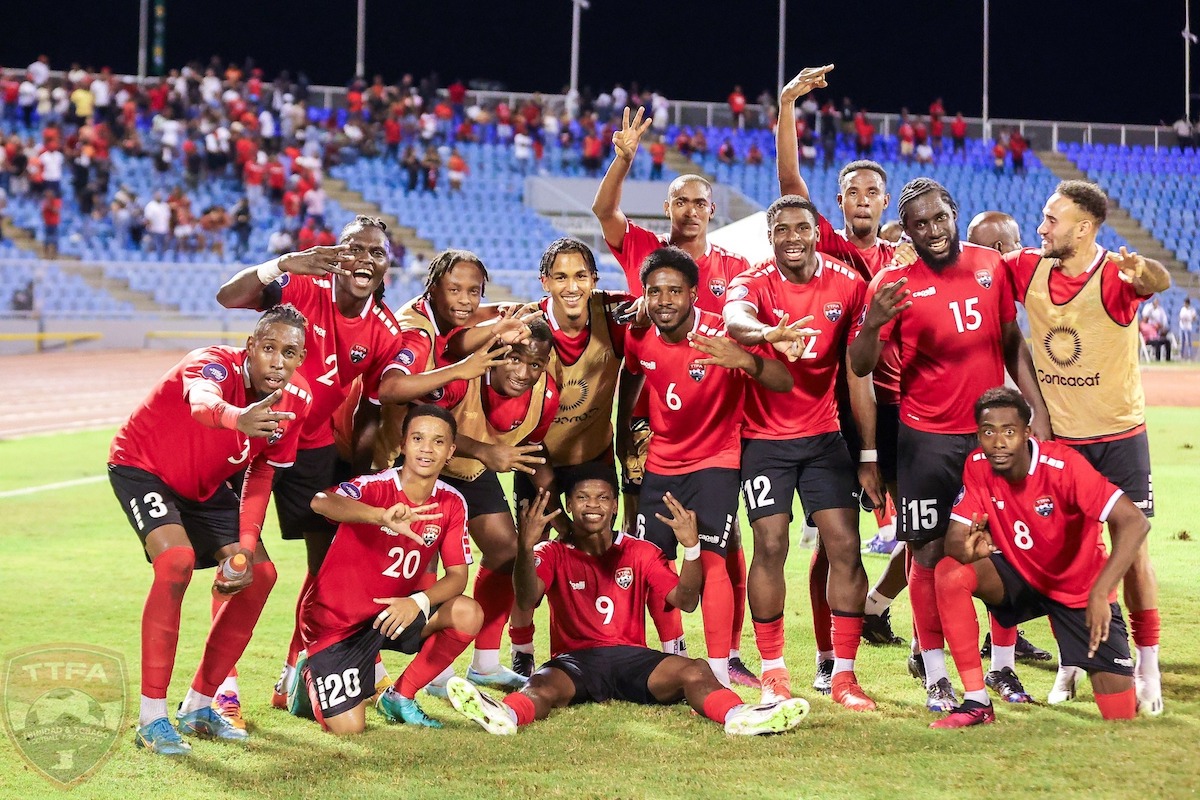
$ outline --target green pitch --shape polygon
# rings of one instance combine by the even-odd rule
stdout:
[[[736,741],[685,707],[586,706],[563,711],[512,738],[493,738],[455,714],[445,701],[419,696],[425,711],[447,723],[441,732],[386,725],[372,709],[366,734],[341,741],[268,705],[291,630],[293,609],[303,569],[303,547],[280,541],[272,523],[264,538],[281,576],[240,668],[243,704],[254,737],[246,747],[198,741],[189,759],[169,760],[133,748],[138,691],[139,617],[152,574],[105,480],[12,497],[12,490],[102,476],[111,430],[0,443],[0,656],[31,645],[55,642],[108,647],[123,652],[129,669],[127,720],[114,756],[72,794],[101,798],[344,797],[782,798],[1000,797],[1029,792],[1059,797],[1190,796],[1200,784],[1200,607],[1194,587],[1200,564],[1200,412],[1189,409],[1150,409],[1150,426],[1158,516],[1152,521],[1151,548],[1161,587],[1164,717],[1119,724],[1103,724],[1086,685],[1077,701],[1064,706],[1008,707],[998,701],[996,725],[956,732],[930,732],[923,691],[905,672],[906,647],[861,647],[859,680],[880,705],[879,713],[853,715],[808,689],[814,662],[806,579],[809,551],[794,548],[789,568],[788,657],[795,687],[813,706],[802,728],[787,736]],[[168,704],[178,704],[196,667],[208,623],[210,571],[197,574],[185,603],[179,652]],[[56,797],[62,791],[26,764],[8,738],[0,740],[0,798]],[[1044,699],[1055,675],[1049,666],[1019,665],[1019,673],[1034,698]],[[699,612],[685,617],[693,655],[704,652]],[[893,606],[893,625],[902,636],[911,626],[906,594]],[[1031,641],[1054,650],[1047,625],[1039,620],[1025,630]],[[538,610],[538,656],[548,655],[545,609]],[[752,633],[748,625],[742,647],[748,665],[758,668]],[[393,677],[403,669],[404,658],[390,653],[386,660]],[[883,569],[883,557],[866,557],[872,579]],[[864,517],[864,541],[874,534]]]

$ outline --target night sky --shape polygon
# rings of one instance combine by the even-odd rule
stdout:
[[[991,116],[1138,123],[1173,122],[1183,111],[1184,0],[1125,3],[1072,0],[992,0]],[[943,96],[948,111],[977,116],[982,108],[982,0],[867,0],[818,3],[791,0],[788,6],[786,67],[790,74],[809,64],[837,63],[828,92],[838,100],[844,93],[871,110],[925,109],[935,95]],[[737,82],[751,99],[776,80],[778,6],[776,0],[666,2],[593,1],[583,15],[581,83],[599,91],[619,81],[658,89],[672,99],[723,99]],[[394,82],[404,71],[419,76],[435,70],[446,83],[457,77],[497,79],[515,90],[560,91],[569,78],[571,1],[537,0],[426,2],[368,0],[367,72]],[[167,66],[216,55],[241,60],[250,55],[270,75],[281,68],[306,71],[313,83],[343,84],[354,70],[356,0],[284,3],[277,0],[167,0]],[[138,0],[56,0],[53,6],[57,27],[49,26],[40,3],[6,2],[4,43],[0,45],[0,64],[21,67],[43,51],[57,68],[76,60],[125,72],[136,71]]]

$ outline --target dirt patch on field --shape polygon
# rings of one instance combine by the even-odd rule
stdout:
[[[1147,404],[1153,406],[1200,407],[1200,364],[1186,366],[1142,366],[1142,378]]]

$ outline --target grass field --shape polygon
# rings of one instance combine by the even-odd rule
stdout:
[[[379,797],[744,798],[1006,796],[1020,792],[1059,797],[1183,797],[1200,791],[1200,606],[1193,587],[1200,564],[1200,413],[1187,408],[1155,408],[1149,412],[1157,507],[1150,544],[1161,586],[1164,717],[1117,724],[1102,723],[1086,686],[1076,703],[1054,707],[999,707],[997,725],[958,732],[930,732],[923,692],[904,670],[906,647],[862,647],[858,675],[882,708],[877,714],[855,715],[806,690],[813,711],[801,729],[787,736],[736,740],[682,706],[650,709],[624,705],[588,706],[565,710],[513,738],[493,738],[455,714],[445,701],[422,698],[424,709],[447,724],[441,732],[388,726],[371,710],[366,734],[339,741],[312,724],[269,708],[268,701],[291,630],[292,612],[303,569],[303,547],[281,543],[272,526],[265,537],[281,577],[240,667],[243,702],[255,736],[246,747],[199,741],[189,759],[171,760],[136,750],[132,743],[138,690],[139,616],[151,575],[106,480],[13,497],[12,490],[102,475],[111,430],[0,442],[0,640],[4,653],[40,643],[65,642],[103,646],[123,652],[129,669],[127,721],[112,759],[70,794],[81,797]],[[789,568],[788,657],[797,688],[811,680],[813,655],[805,576],[808,552],[796,549]],[[209,617],[209,573],[201,573],[188,594],[170,703],[180,701],[197,662]],[[7,737],[0,744],[0,798],[54,797],[62,792],[25,763]],[[1020,673],[1032,695],[1044,699],[1054,677],[1051,667],[1021,666]],[[894,625],[901,634],[911,626],[906,595],[893,608]],[[1050,647],[1048,627],[1040,620],[1026,628],[1032,641]],[[694,651],[703,650],[699,613],[686,619]],[[538,654],[548,654],[545,609],[538,611]],[[757,669],[757,655],[749,629],[742,643],[747,662]],[[882,557],[867,558],[872,578],[884,567]],[[404,663],[389,654],[391,673],[397,675]]]

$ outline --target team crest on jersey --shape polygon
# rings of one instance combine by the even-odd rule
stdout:
[[[1052,498],[1048,496],[1042,496],[1035,501],[1034,508],[1037,514],[1043,517],[1048,517],[1054,510],[1054,503]]]
[[[360,488],[355,484],[351,482],[343,482],[339,484],[339,490],[346,496],[352,499],[357,500],[361,499],[362,494]]]
[[[689,375],[694,381],[699,382],[704,378],[706,371],[706,366],[697,362],[691,362],[688,367],[688,371]]]
[[[224,381],[228,376],[228,370],[222,365],[218,363],[208,363],[203,366],[200,371],[202,376],[208,379],[219,383]]]
[[[439,525],[431,523],[425,525],[422,530],[421,534],[423,542],[426,547],[431,547],[436,543],[441,533],[441,529]]]
[[[721,298],[726,292],[726,281],[721,278],[712,278],[709,282],[708,287],[711,293],[716,297]]]
[[[356,344],[351,348],[349,356],[352,363],[357,364],[363,361],[368,356],[368,348],[360,344]]]
[[[965,486],[961,487],[954,501],[953,506],[958,506],[962,502],[965,497]]]
[[[742,284],[729,289],[728,295],[729,293],[728,301],[736,301],[745,299],[749,294],[749,289],[746,285]]]
[[[280,426],[270,433],[266,445],[271,446],[277,443],[286,433],[286,428]]]
[[[991,272],[985,269],[981,269],[975,272],[975,278],[979,284],[985,289],[990,289],[992,285],[993,281]]]
[[[406,347],[398,352],[394,359],[394,361],[406,367],[411,366],[415,361],[415,353]]]
[[[616,570],[614,577],[616,584],[623,590],[627,590],[633,585],[634,575],[632,568],[628,567],[622,567]]]
[[[839,302],[831,302],[824,305],[824,316],[832,323],[836,323],[843,316],[843,305]]]

